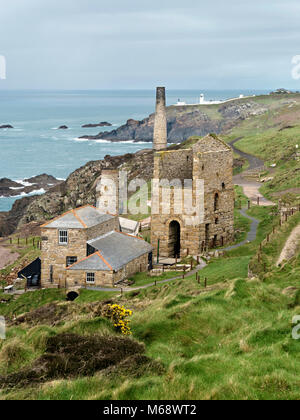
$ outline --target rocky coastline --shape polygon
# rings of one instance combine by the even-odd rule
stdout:
[[[193,135],[204,136],[212,132],[218,134],[233,127],[239,121],[247,118],[251,116],[259,115],[266,112],[268,108],[253,101],[242,102],[238,100],[220,105],[212,117],[211,112],[207,107],[202,107],[198,105],[186,106],[171,106],[167,108],[168,140],[169,143],[180,143]],[[141,121],[130,119],[116,130],[101,132],[96,135],[86,135],[79,137],[80,139],[97,140],[105,140],[113,142],[125,141],[144,142],[152,142],[154,126],[154,113]]]
[[[42,174],[31,178],[29,178],[19,182],[11,180],[12,179],[4,178],[0,179],[0,197],[14,197],[22,195],[26,195],[34,192],[35,191],[42,191],[46,192],[54,186],[58,185],[63,182],[50,175]]]

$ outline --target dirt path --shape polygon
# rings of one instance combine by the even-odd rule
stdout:
[[[272,206],[276,204],[272,202],[264,197],[259,191],[259,189],[262,185],[262,183],[255,181],[245,179],[242,174],[240,174],[233,177],[233,181],[235,185],[240,185],[243,189],[244,194],[250,199],[253,204],[257,204],[257,199],[259,196],[260,204],[266,206]]]
[[[291,259],[296,253],[298,246],[300,242],[300,224],[294,228],[286,242],[284,247],[282,250],[279,258],[276,265],[279,266],[283,261]]]
[[[0,246],[0,269],[2,269],[16,261],[18,259],[19,255],[18,253],[11,253],[10,249],[3,246]]]
[[[257,204],[257,198],[259,197],[261,205],[268,206],[273,206],[274,203],[265,198],[259,191],[259,189],[263,184],[254,180],[250,180],[245,177],[243,173],[234,176],[233,178],[234,184],[242,187],[245,195],[250,199],[252,203]],[[249,163],[249,167],[246,171],[250,171],[264,167],[264,163],[261,159],[241,151],[234,146],[235,143],[242,139],[238,138],[229,143],[234,151],[235,153],[239,154],[242,158],[247,159]]]

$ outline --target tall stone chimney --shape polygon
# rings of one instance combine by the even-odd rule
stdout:
[[[166,107],[166,102],[165,87],[157,87],[156,96],[156,109],[154,127],[153,148],[158,151],[163,150],[167,148],[167,130]]]

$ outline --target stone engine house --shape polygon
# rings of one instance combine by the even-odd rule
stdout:
[[[157,94],[156,119],[154,137],[154,182],[160,183],[156,194],[152,194],[151,241],[154,249],[159,250],[159,255],[163,257],[176,257],[188,255],[198,255],[206,249],[225,245],[234,239],[234,196],[233,173],[233,153],[230,147],[215,135],[209,135],[203,138],[195,138],[188,142],[186,148],[176,150],[176,146],[167,150],[167,131],[162,128],[162,121],[166,121],[165,116],[165,95],[164,88],[158,88]],[[192,198],[194,213],[202,216],[191,218],[191,211],[186,212],[184,205],[178,207],[178,200],[185,202],[185,196],[188,192]],[[172,187],[168,196],[164,194],[164,186],[167,181]],[[190,180],[190,184],[184,188],[184,180]],[[178,185],[182,186],[182,192],[175,191]],[[200,191],[196,186],[197,182],[203,187]]]

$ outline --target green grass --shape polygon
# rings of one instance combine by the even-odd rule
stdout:
[[[49,303],[56,301],[66,301],[66,292],[62,289],[44,289],[26,293],[15,298],[11,300],[9,304],[3,303],[2,305],[0,302],[0,315],[10,317],[14,315],[19,315],[24,313],[35,309]]]
[[[281,226],[276,225],[276,229],[274,235],[272,231],[269,237],[269,242],[265,239],[262,243],[262,249],[257,251],[256,255],[252,258],[250,264],[250,268],[253,273],[257,275],[263,276],[265,272],[265,266],[268,271],[276,264],[282,250],[288,238],[292,231],[300,222],[300,213],[298,212],[293,216],[289,217],[288,221]],[[258,252],[260,255],[260,259],[258,262]]]
[[[151,276],[147,273],[138,273],[133,276],[129,278],[129,280],[134,282],[132,285],[132,287],[142,286],[148,284],[156,282],[154,281],[166,280],[164,279],[169,279],[182,275],[182,272],[174,271],[169,271],[171,272],[166,272],[161,275],[153,277]]]
[[[266,236],[266,235],[272,231],[273,225],[278,223],[278,217],[274,217],[272,207],[268,206],[252,206],[250,210],[247,211],[247,214],[261,221],[258,227],[256,239],[252,242],[244,245],[240,247],[227,252],[227,256],[245,256],[249,255],[251,256],[255,254],[258,246]]]
[[[84,303],[100,301],[112,298],[112,297],[116,296],[116,292],[110,292],[96,291],[85,289],[81,289],[80,292],[79,296],[76,300],[76,303]]]
[[[292,339],[291,335],[293,315],[299,314],[300,307],[295,305],[295,297],[281,294],[284,288],[297,285],[300,272],[300,261],[299,256],[283,270],[274,269],[266,281],[247,281],[243,278],[231,279],[224,289],[217,288],[213,291],[207,292],[195,282],[186,280],[141,291],[139,295],[133,298],[123,296],[121,303],[125,303],[127,307],[135,308],[132,320],[133,338],[146,343],[147,355],[162,362],[166,370],[164,374],[158,376],[147,373],[140,378],[134,378],[123,373],[121,376],[106,376],[98,373],[93,377],[57,381],[35,387],[4,391],[0,394],[2,399],[186,399],[230,399],[234,400],[243,399],[299,399],[299,383],[300,369],[299,350],[300,342]],[[35,326],[34,332],[30,328],[25,332],[12,331],[11,336],[17,335],[19,341],[22,364],[29,360],[27,352],[42,331],[46,336],[58,331],[48,327],[41,327],[39,333]],[[109,326],[101,324],[96,318],[93,326],[87,333],[109,331]],[[76,328],[76,321],[72,327],[77,331],[84,331],[84,326]],[[36,354],[42,351],[43,346],[41,342],[37,347]]]
[[[122,295],[84,290],[75,302],[65,304],[65,292],[61,290],[40,291],[26,294],[0,307],[6,316],[37,308],[46,303],[56,301],[68,306],[75,314],[72,318],[54,327],[45,325],[9,327],[6,341],[0,344],[0,374],[16,372],[44,353],[46,337],[63,332],[70,332],[82,335],[105,334],[111,335],[116,334],[107,320],[91,316],[89,305],[93,302],[110,299],[133,310],[131,325],[134,339],[145,343],[148,356],[161,362],[165,368],[165,373],[160,375],[145,372],[142,377],[136,378],[126,372],[112,377],[98,373],[91,377],[57,381],[38,386],[20,389],[0,391],[0,399],[236,399],[299,399],[300,361],[298,357],[300,343],[291,338],[292,318],[300,312],[298,296],[282,294],[282,290],[289,286],[299,287],[300,263],[299,255],[281,269],[270,266],[261,281],[247,279],[249,261],[256,252],[259,244],[272,229],[273,223],[278,222],[270,207],[253,207],[248,213],[261,220],[256,242],[227,253],[227,257],[211,260],[206,268],[200,271],[201,283],[197,283],[195,275]],[[148,282],[147,276],[140,274],[136,276],[136,285]],[[290,227],[283,234],[285,238],[296,221],[290,218]],[[204,277],[208,278],[208,289],[204,289]],[[282,246],[283,239],[279,238],[276,250]]]

